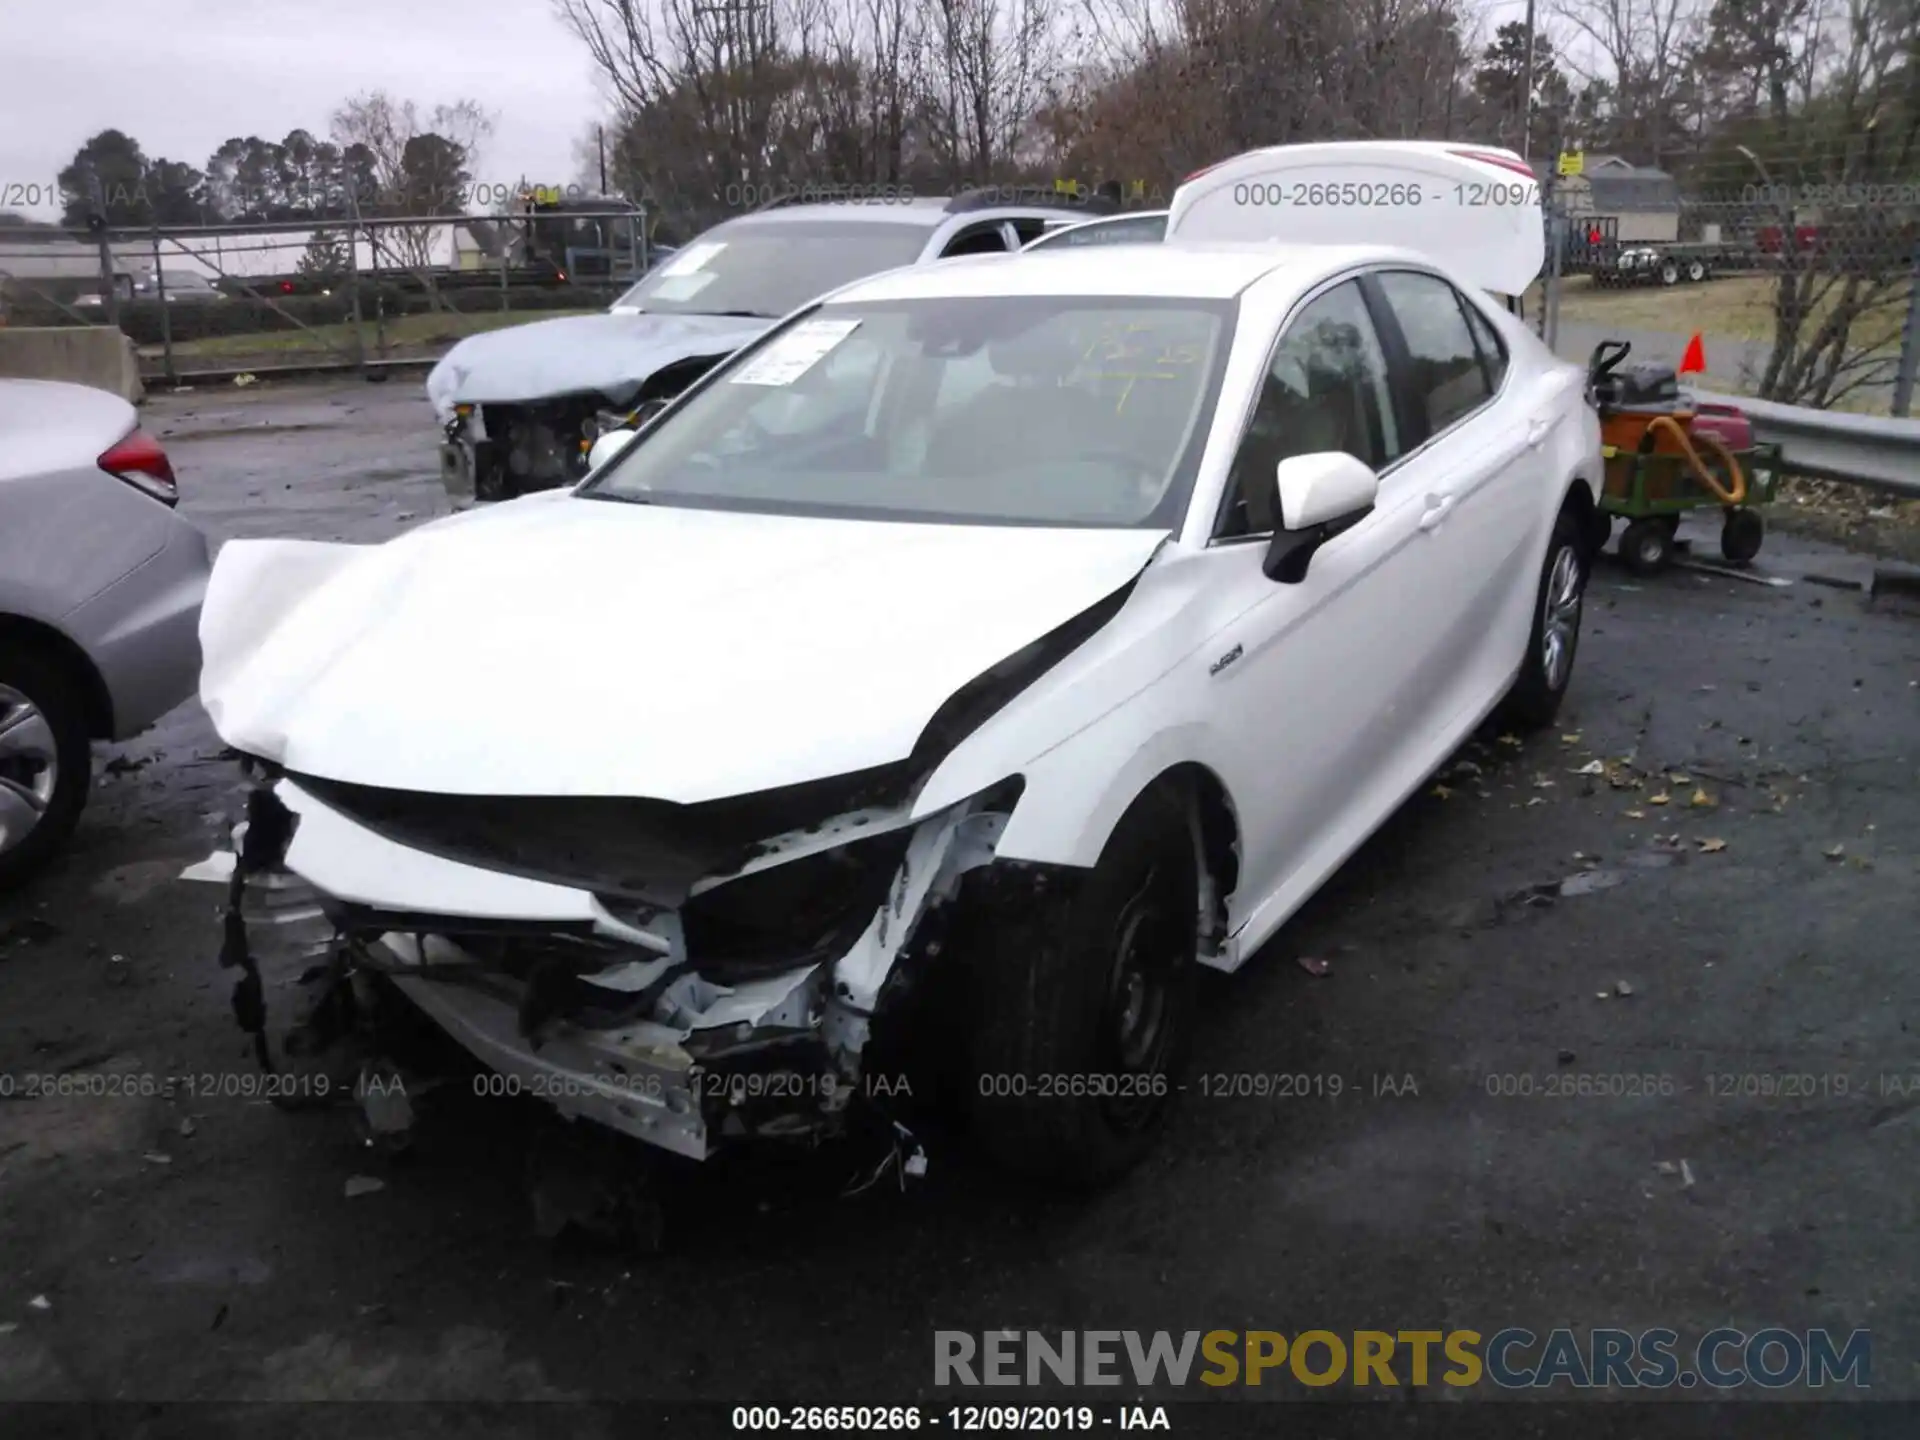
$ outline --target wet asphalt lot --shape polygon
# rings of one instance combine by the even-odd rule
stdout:
[[[1068,1202],[1021,1191],[936,1137],[926,1180],[839,1200],[809,1171],[710,1176],[671,1195],[664,1254],[544,1241],[531,1225],[525,1154],[553,1128],[532,1102],[429,1094],[410,1153],[395,1161],[369,1152],[347,1111],[287,1113],[245,1098],[0,1097],[0,1398],[121,1400],[683,1398],[861,1403],[930,1399],[935,1328],[1352,1329],[1779,1326],[1873,1331],[1875,1397],[1920,1397],[1920,1238],[1915,1229],[1920,993],[1920,610],[1801,580],[1779,589],[1687,573],[1634,582],[1609,563],[1598,572],[1563,733],[1463,752],[1474,768],[1416,800],[1237,978],[1211,977],[1196,1069],[1216,1092],[1274,1086],[1229,1077],[1310,1076],[1308,1097],[1188,1093],[1156,1157],[1110,1195]],[[196,704],[102,757],[96,799],[64,864],[0,907],[0,1075],[252,1074],[214,959],[216,889],[175,878],[210,849],[233,779]],[[430,415],[414,380],[162,396],[146,408],[177,463],[188,511],[213,534],[377,541],[442,511]],[[1860,572],[1847,558],[1775,537],[1761,561],[1779,575]],[[1648,780],[1631,790],[1578,770],[1630,754]],[[1594,1094],[1546,1095],[1570,1075],[1595,1077]],[[385,1187],[348,1199],[355,1175]]]

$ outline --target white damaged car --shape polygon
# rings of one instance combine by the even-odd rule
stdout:
[[[1179,234],[1160,246],[1076,246],[901,270],[838,290],[709,373],[575,487],[461,514],[376,546],[238,539],[221,550],[205,606],[203,699],[218,730],[259,775],[237,875],[297,876],[325,907],[339,970],[396,990],[487,1065],[562,1109],[691,1158],[746,1140],[829,1134],[904,1067],[938,1056],[958,1067],[980,1139],[1010,1165],[1077,1183],[1111,1179],[1140,1156],[1177,1092],[1196,967],[1233,971],[1497,708],[1518,727],[1550,724],[1573,675],[1602,460],[1584,381],[1482,292],[1521,289],[1539,265],[1540,232],[1463,251],[1472,267],[1376,244],[1212,244]],[[250,1026],[260,1018],[251,961],[229,933]]]

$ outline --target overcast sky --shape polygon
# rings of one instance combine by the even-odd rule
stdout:
[[[575,145],[606,108],[586,49],[555,16],[547,0],[330,0],[302,6],[267,0],[0,0],[0,206],[49,219],[59,214],[55,178],[88,136],[110,127],[130,133],[147,155],[202,166],[225,139],[256,134],[274,142],[296,127],[325,138],[333,108],[355,91],[382,89],[421,108],[472,96],[492,112],[496,123],[473,175],[481,194],[525,178],[541,184],[576,180]],[[1485,7],[1485,27],[1524,16],[1524,0],[1495,0]]]
[[[112,127],[132,134],[147,155],[201,166],[226,138],[256,134],[274,142],[300,126],[325,139],[331,112],[351,93],[379,88],[428,110],[435,104],[472,96],[493,113],[496,127],[474,171],[476,184],[566,183],[576,179],[575,143],[603,111],[585,46],[555,18],[547,0],[332,0],[299,6],[271,0],[0,0],[0,206],[52,219],[59,203],[24,204],[49,189],[86,137]]]

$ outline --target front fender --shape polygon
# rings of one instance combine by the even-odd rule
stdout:
[[[1157,777],[1179,764],[1206,763],[1207,729],[1199,723],[1178,724],[1140,736],[1125,737],[1126,723],[1117,715],[1048,753],[1025,769],[1025,787],[995,851],[1000,858],[1083,867],[1096,864],[1113,830],[1127,810]]]

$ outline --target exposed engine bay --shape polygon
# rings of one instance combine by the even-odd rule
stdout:
[[[644,414],[677,395],[715,363],[717,357],[705,357],[666,367],[654,375],[623,405],[599,393],[580,393],[518,403],[459,404],[443,428],[442,477],[448,491],[457,498],[496,501],[575,484],[589,472],[588,455],[594,440],[607,431],[634,427]]]
[[[856,1097],[889,1097],[907,1087],[900,1073],[879,1070],[876,1031],[912,1029],[951,941],[961,878],[993,863],[995,843],[1021,787],[1017,781],[916,823],[897,770],[694,807],[642,801],[437,796],[339,784],[254,763],[245,824],[237,828],[224,965],[242,970],[234,1009],[269,1066],[262,984],[246,926],[262,912],[245,897],[250,884],[270,888],[278,914],[319,919],[326,972],[304,1032],[287,1040],[287,1053],[309,1054],[341,1039],[371,985],[395,990],[498,1077],[499,1092],[543,1098],[568,1118],[585,1118],[694,1160],[743,1138],[820,1138],[839,1132]]]

